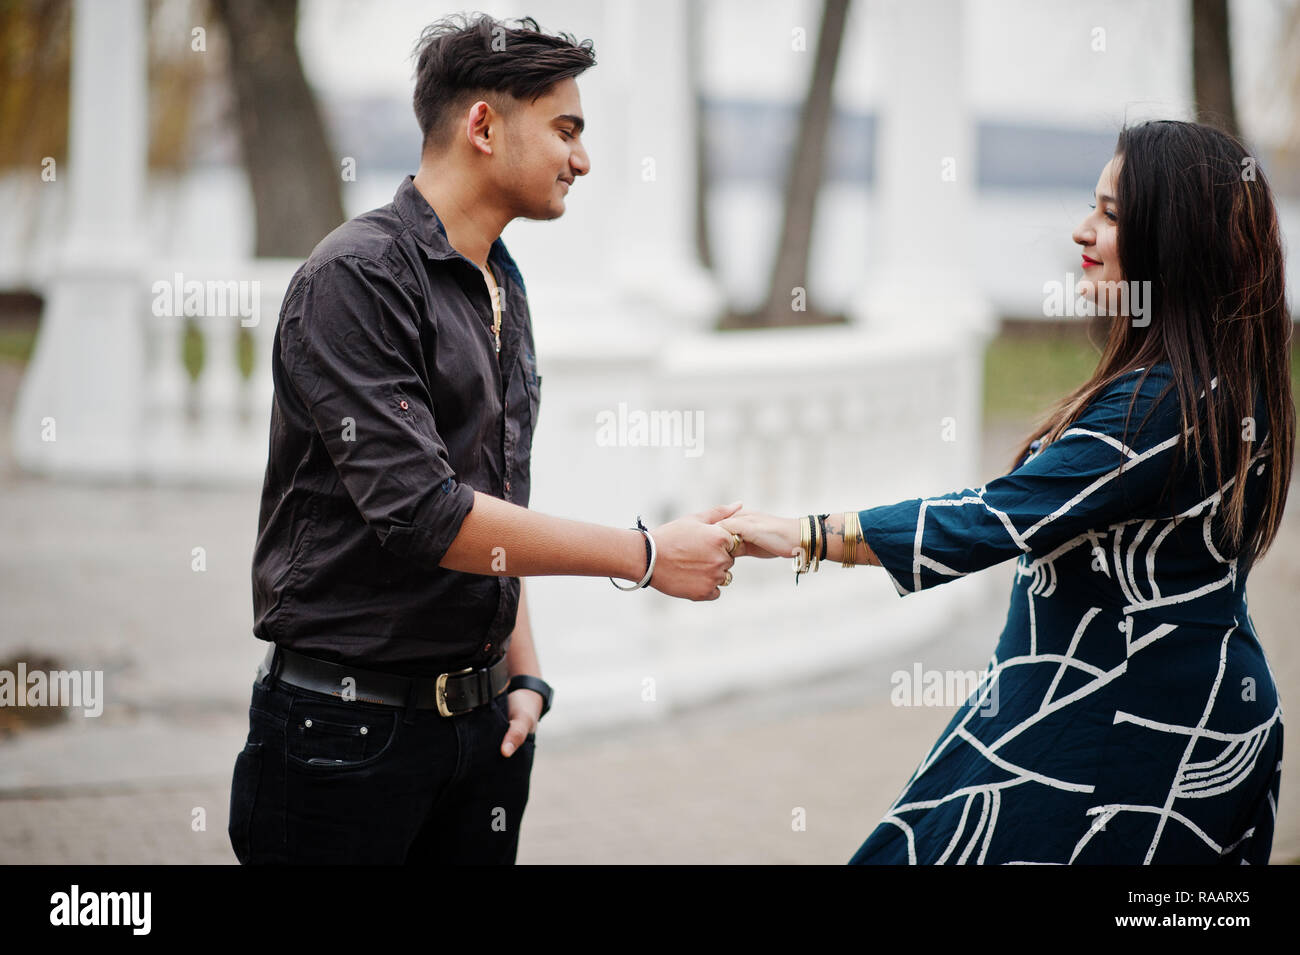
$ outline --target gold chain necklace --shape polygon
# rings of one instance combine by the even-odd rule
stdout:
[[[495,349],[498,356],[501,350],[500,332],[502,320],[501,314],[502,310],[500,299],[500,290],[492,273],[489,265],[482,270],[490,288],[490,298],[492,305],[494,318],[492,330],[495,338]]]

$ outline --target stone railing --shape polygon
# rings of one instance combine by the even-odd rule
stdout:
[[[983,342],[975,332],[933,336],[915,328],[880,331],[854,326],[716,333],[667,326],[630,314],[593,335],[591,317],[560,313],[557,297],[540,292],[533,313],[543,385],[533,451],[533,509],[613,526],[630,526],[639,513],[649,525],[730,501],[785,516],[865,507],[977,484]],[[655,592],[619,593],[605,579],[533,578],[528,585],[532,617],[548,678],[564,688],[566,706],[554,714],[557,727],[640,719],[726,692],[816,676],[902,650],[943,633],[960,613],[987,599],[993,578],[979,574],[902,600],[880,569],[826,567],[794,588],[788,560],[742,561],[719,601],[695,603],[671,600]],[[204,485],[257,485],[265,469],[272,390],[269,361],[281,300],[297,262],[270,261],[219,267],[176,263],[98,277],[107,293],[130,299],[134,320],[103,333],[103,362],[125,362],[137,372],[98,392],[60,366],[57,340],[37,346],[46,388],[25,395],[15,419],[15,448],[21,465],[43,473]],[[39,440],[41,416],[48,405],[58,417],[58,440]],[[85,293],[82,308],[94,315],[94,284],[64,284],[62,295]],[[196,376],[186,362],[187,338],[202,339],[202,359]],[[114,440],[104,441],[105,421],[115,422]],[[76,311],[65,297],[50,307]]]
[[[53,281],[33,358],[20,394],[13,424],[14,453],[20,465],[29,471],[60,477],[219,485],[260,479],[264,468],[271,402],[270,349],[280,302],[297,262],[265,260],[228,266],[158,263],[144,269],[128,261],[107,264],[98,272],[81,267],[74,276]],[[93,336],[96,347],[69,341],[70,336]]]
[[[630,526],[639,512],[648,525],[731,501],[784,516],[865,507],[978,484],[983,342],[956,334],[944,342],[840,327],[687,335],[656,351],[576,340],[552,349],[539,331],[542,400],[533,453],[533,508],[603,524]],[[619,593],[605,580],[540,577],[527,582],[532,619],[548,677],[565,687],[566,705],[556,721],[586,724],[656,717],[667,707],[699,702],[729,691],[760,688],[787,679],[806,679],[893,654],[944,633],[959,616],[989,599],[997,575],[977,575],[901,599],[881,569],[826,566],[794,587],[790,560],[741,560],[720,600],[696,603],[672,600],[655,592]]]
[[[150,304],[145,319],[149,349],[148,371],[141,405],[141,451],[143,471],[154,479],[204,483],[260,480],[265,469],[272,390],[270,364],[272,343],[283,295],[298,263],[290,260],[262,260],[237,269],[165,267],[150,284]],[[202,359],[195,378],[184,360],[187,329],[202,342]],[[204,296],[201,309],[185,305],[198,295]],[[196,317],[183,317],[185,312],[201,311]]]

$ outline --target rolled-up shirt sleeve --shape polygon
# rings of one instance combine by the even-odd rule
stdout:
[[[1024,554],[1046,558],[1078,541],[1089,531],[1151,513],[1158,504],[1182,431],[1176,393],[1171,391],[1137,434],[1133,435],[1168,376],[1152,372],[1146,379],[1134,404],[1127,441],[1125,423],[1137,373],[1131,371],[1095,397],[1071,427],[1012,471],[984,485],[926,498],[917,498],[858,511],[863,537],[902,596],[935,586]]]
[[[436,423],[431,397],[417,369],[422,364],[417,305],[381,262],[345,254],[325,262],[306,278],[281,315],[279,333],[280,360],[288,380],[307,409],[342,482],[365,521],[385,549],[431,568],[437,568],[473,505],[474,489],[458,481]]]

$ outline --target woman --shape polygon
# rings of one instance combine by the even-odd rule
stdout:
[[[1072,236],[1084,253],[1081,292],[1103,306],[1117,302],[1100,363],[1090,379],[1058,404],[1018,451],[1010,472],[980,487],[825,517],[823,536],[817,519],[783,519],[743,511],[721,524],[745,539],[747,553],[804,555],[884,567],[902,596],[1018,557],[1008,618],[981,685],[958,712],[854,858],[852,863],[1267,863],[1274,829],[1283,739],[1278,693],[1248,613],[1245,588],[1249,570],[1275,539],[1292,469],[1295,416],[1289,377],[1290,322],[1276,213],[1268,185],[1239,142],[1219,130],[1188,122],[1152,122],[1124,129],[1097,185],[1095,207]],[[1141,317],[1124,310],[1117,282],[1150,282]]]

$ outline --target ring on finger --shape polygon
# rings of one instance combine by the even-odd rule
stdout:
[[[727,586],[733,581],[733,574],[728,570],[724,572],[724,576],[723,580],[719,586]]]
[[[734,555],[735,551],[742,541],[742,537],[734,532],[731,536],[731,540],[727,549],[728,555]]]

